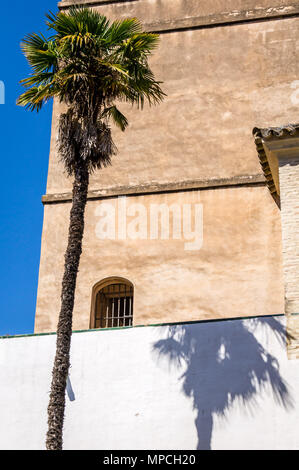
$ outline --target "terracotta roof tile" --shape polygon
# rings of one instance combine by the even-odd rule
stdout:
[[[274,139],[278,139],[290,136],[299,135],[299,123],[295,124],[288,124],[280,127],[258,128],[256,127],[252,130],[255,140],[260,138],[264,140]]]

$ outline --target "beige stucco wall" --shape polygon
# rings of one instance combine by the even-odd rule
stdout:
[[[209,23],[214,24],[220,22],[228,22],[263,17],[269,17],[284,14],[291,14],[298,11],[298,3],[293,0],[259,0],[257,3],[256,0],[213,0],[213,3],[209,0],[129,0],[125,1],[121,0],[63,0],[58,4],[61,8],[70,6],[75,3],[89,6],[93,5],[97,10],[113,19],[136,16],[144,23],[151,26],[152,29],[160,29],[189,25],[193,23]]]
[[[112,19],[137,15],[150,29],[162,31],[160,45],[152,59],[152,66],[157,78],[162,81],[167,97],[160,106],[139,111],[119,105],[129,118],[130,127],[124,134],[113,128],[114,139],[119,151],[111,167],[91,175],[90,190],[111,194],[144,192],[144,187],[163,186],[163,190],[188,187],[212,186],[224,178],[228,187],[183,192],[133,196],[130,203],[141,202],[147,207],[152,203],[189,203],[200,198],[204,208],[204,243],[200,251],[185,251],[183,240],[99,240],[94,233],[97,220],[94,212],[100,200],[88,200],[84,242],[77,287],[74,317],[74,329],[89,328],[92,285],[108,276],[120,276],[130,279],[135,286],[134,323],[140,324],[281,313],[285,310],[281,261],[281,240],[280,213],[266,187],[255,185],[231,188],[229,184],[248,175],[254,181],[262,175],[252,136],[252,128],[273,126],[297,121],[299,96],[298,89],[298,17],[286,17],[259,22],[246,21],[255,18],[296,13],[299,6],[287,1],[261,1],[257,6],[254,1],[206,2],[175,0],[141,0],[137,2],[96,3],[96,8]],[[37,307],[36,331],[55,331],[60,302],[60,291],[70,203],[45,204],[45,213]],[[64,173],[56,151],[57,126],[61,105],[55,102],[47,190],[48,201],[64,193],[71,193],[72,182]]]
[[[73,329],[89,329],[92,287],[100,280],[110,276],[119,276],[129,279],[134,285],[134,324],[143,324],[268,314],[282,313],[284,306],[281,262],[280,223],[278,210],[265,186],[257,187],[243,187],[164,194],[157,194],[127,198],[127,207],[136,203],[143,204],[148,210],[151,204],[198,204],[203,204],[203,243],[201,249],[189,252],[185,248],[185,240],[160,240],[100,240],[96,234],[96,227],[100,219],[98,209],[102,202],[117,204],[117,198],[101,201],[89,201],[87,205],[84,241],[77,285]],[[70,203],[45,205],[45,211],[36,322],[36,332],[55,330],[60,306],[60,292]],[[129,217],[128,222],[134,219]]]
[[[157,107],[140,111],[120,106],[129,118],[130,127],[124,134],[114,129],[114,139],[120,153],[113,159],[113,166],[95,174],[91,179],[90,190],[121,186],[137,186],[141,184],[156,182],[165,183],[188,180],[219,178],[261,173],[251,132],[254,126],[266,127],[287,122],[296,122],[298,114],[298,99],[296,93],[298,74],[297,45],[298,18],[281,20],[176,32],[161,35],[161,44],[152,61],[153,68],[158,79],[164,81],[163,88],[168,95],[164,103]],[[54,117],[52,143],[47,192],[51,194],[70,191],[72,182],[64,176],[62,166],[57,160],[55,145],[57,123]],[[58,106],[54,107],[54,116],[58,114]]]

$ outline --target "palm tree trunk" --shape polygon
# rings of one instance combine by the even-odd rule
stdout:
[[[72,328],[72,321],[76,282],[78,269],[82,248],[82,243],[84,228],[84,215],[87,198],[89,179],[89,175],[87,165],[82,160],[76,169],[73,187],[73,195],[68,238],[68,244],[65,255],[65,262],[61,296],[61,309],[57,329],[56,354],[52,374],[52,380],[49,404],[48,407],[48,429],[46,443],[47,450],[62,450],[62,438],[65,404],[65,397],[66,385],[70,361],[70,351]]]

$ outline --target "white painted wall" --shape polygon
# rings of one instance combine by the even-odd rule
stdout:
[[[193,449],[200,448],[225,449],[299,449],[299,362],[287,360],[284,333],[284,319],[280,317],[265,317],[248,320],[221,321],[166,327],[140,327],[122,330],[91,331],[73,334],[70,378],[72,389],[67,400],[64,442],[65,449]],[[56,335],[0,339],[0,449],[43,449],[46,431],[46,415]]]

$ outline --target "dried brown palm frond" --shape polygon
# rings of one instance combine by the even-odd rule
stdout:
[[[78,165],[80,158],[86,163],[89,173],[107,166],[111,164],[111,157],[116,154],[117,150],[112,138],[110,127],[102,120],[91,121],[87,119],[81,119],[70,110],[60,116],[59,126],[58,143],[59,154],[62,161],[68,174],[73,175]]]

